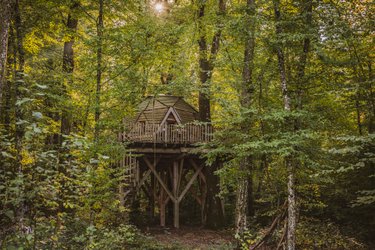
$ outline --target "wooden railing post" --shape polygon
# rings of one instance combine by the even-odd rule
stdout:
[[[171,144],[193,144],[199,142],[210,142],[213,138],[213,129],[211,124],[207,123],[199,124],[189,123],[182,125],[170,124],[166,124],[161,125],[156,123],[151,123],[146,122],[146,123],[134,123],[128,133],[123,132],[119,136],[123,140],[127,139],[134,142],[166,143]]]

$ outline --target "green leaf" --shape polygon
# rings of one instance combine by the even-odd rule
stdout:
[[[10,154],[4,151],[0,153],[3,155],[1,156],[8,158],[15,159],[15,157],[14,157]]]
[[[49,86],[38,84],[36,84],[37,87],[41,89],[47,89],[48,87]]]
[[[4,213],[8,218],[12,220],[13,218],[14,220],[14,212],[11,210],[9,210]]]
[[[14,105],[19,106],[20,106],[25,103],[28,102],[33,101],[33,99],[29,98],[24,98],[20,100],[17,100],[16,104]]]

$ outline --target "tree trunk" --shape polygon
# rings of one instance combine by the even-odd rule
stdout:
[[[17,49],[16,64],[16,78],[15,95],[16,99],[23,99],[23,94],[21,90],[24,84],[23,79],[23,75],[25,60],[25,54],[23,46],[23,30],[21,16],[19,8],[19,0],[15,0],[14,11],[15,28],[17,44],[16,51]],[[19,158],[21,154],[21,147],[22,141],[24,134],[24,129],[23,125],[18,125],[16,122],[16,146]],[[16,120],[22,120],[24,115],[21,107],[15,107],[15,114]]]
[[[61,221],[58,213],[66,212],[68,210],[64,204],[66,197],[72,194],[70,193],[66,183],[66,179],[71,178],[68,173],[67,169],[68,165],[64,163],[69,160],[67,154],[69,149],[62,146],[65,136],[70,134],[71,126],[71,115],[69,106],[63,105],[61,112],[60,127],[60,135],[54,135],[54,139],[58,139],[56,146],[59,152],[59,163],[58,168],[59,176],[63,176],[60,180],[61,189],[59,189],[59,205],[58,210],[56,215],[57,219],[57,224],[56,231],[60,226]],[[75,2],[70,8],[66,24],[67,32],[69,37],[68,41],[64,42],[63,58],[62,63],[62,70],[65,75],[67,82],[62,82],[61,87],[63,98],[68,101],[70,98],[67,92],[67,88],[66,84],[73,84],[74,60],[74,53],[73,49],[74,41],[74,37],[77,29],[78,21],[74,14],[75,14],[75,10],[79,7],[79,3]]]
[[[302,52],[299,58],[299,63],[297,67],[297,108],[301,110],[302,108],[303,83],[307,82],[304,80],[305,74],[305,70],[309,52],[310,48],[310,41],[309,34],[307,35],[305,34],[306,37],[303,39],[303,43]],[[305,26],[304,28],[305,32],[309,30],[312,23],[312,1],[310,0],[305,0],[303,4],[303,9],[302,11],[305,17]]]
[[[285,160],[287,171],[287,175],[288,183],[287,181],[288,197],[288,216],[287,239],[287,250],[295,250],[295,242],[296,220],[296,203],[295,199],[294,172],[294,165],[292,157],[287,157]],[[277,49],[278,66],[279,70],[281,85],[282,97],[283,95],[284,110],[291,112],[291,103],[288,91],[288,86],[285,69],[285,64],[284,53],[280,43],[278,44]],[[279,39],[283,31],[280,24],[281,16],[279,4],[279,0],[273,0],[275,18],[276,26],[276,37]]]
[[[245,178],[240,178],[237,190],[236,204],[236,208],[235,213],[236,211],[235,222],[235,231],[236,235],[242,238],[244,233],[247,228],[247,200],[248,195],[247,191],[248,187],[249,184],[247,179]]]
[[[15,101],[20,100],[24,97],[25,92],[23,90],[25,83],[23,80],[24,76],[23,74],[25,61],[25,54],[23,44],[23,40],[24,34],[20,10],[19,5],[19,0],[16,0],[14,4],[14,23],[16,39],[16,45],[15,49],[16,53],[15,58],[15,86],[14,91]],[[19,106],[15,106],[15,147],[17,152],[18,176],[24,176],[24,171],[22,163],[23,140],[24,138],[25,128],[23,124],[19,124],[18,121],[24,120],[24,115],[23,108]],[[27,205],[24,201],[21,201],[19,209],[17,210],[20,226],[23,227],[24,220],[24,216],[27,210]],[[20,193],[21,195],[20,199],[23,200],[24,199],[25,190],[22,182],[19,187]]]
[[[368,102],[369,112],[368,123],[367,125],[368,129],[368,133],[370,134],[375,132],[375,98],[372,85],[374,81],[374,77],[373,76],[371,62],[367,62],[368,68],[368,85],[369,97],[367,101]]]
[[[293,161],[289,158],[286,159],[286,163],[288,178],[287,188],[288,190],[288,208],[287,239],[287,246],[288,250],[294,250],[295,248],[295,238],[296,224],[297,218],[296,220],[297,214],[296,216],[297,210],[296,206],[295,189],[295,179],[294,181],[295,170]]]
[[[2,113],[2,101],[3,87],[4,83],[6,80],[6,71],[7,53],[8,43],[9,29],[11,13],[11,1],[7,0],[1,0],[0,5],[0,19],[1,23],[0,30],[0,113]]]
[[[201,0],[199,3],[198,14],[197,12],[198,20],[198,26],[200,37],[198,41],[199,49],[199,76],[201,85],[201,89],[199,93],[199,115],[201,120],[207,122],[211,120],[210,105],[210,83],[212,76],[212,72],[214,68],[214,62],[219,49],[221,35],[222,25],[221,23],[218,23],[216,32],[213,37],[211,45],[211,49],[209,51],[206,35],[206,30],[203,21],[205,14],[206,1]],[[219,10],[218,15],[224,15],[226,11],[226,5],[224,0],[219,0],[218,6]]]
[[[255,38],[255,0],[247,0],[247,3],[245,13],[245,23],[244,27],[246,35],[244,55],[244,61],[242,74],[241,95],[241,99],[240,101],[242,109],[245,111],[251,108],[254,91],[253,76],[254,60]],[[236,234],[242,237],[247,227],[247,216],[252,215],[254,211],[253,208],[253,179],[252,170],[253,161],[250,156],[246,156],[241,160],[240,167],[240,178],[237,192],[236,213]],[[249,133],[252,126],[251,118],[246,116],[246,112],[245,112],[241,126],[242,133],[247,134]]]
[[[211,78],[212,69],[211,69],[207,53],[208,47],[206,39],[206,33],[201,19],[205,16],[205,4],[202,2],[198,12],[198,19],[199,31],[201,35],[198,42],[199,46],[199,77],[201,85],[201,89],[199,93],[198,101],[199,105],[199,115],[201,120],[206,122],[210,121],[211,117],[210,110],[209,87],[210,82]]]
[[[14,80],[12,77],[16,71],[16,55],[17,51],[16,38],[14,32],[14,28],[11,24],[9,28],[8,46],[6,72],[6,80],[4,81],[3,92],[3,99],[2,112],[0,112],[1,118],[1,123],[3,123],[6,133],[10,135],[13,131],[12,121],[14,118],[12,115],[15,105],[13,92]]]
[[[206,28],[203,23],[203,19],[205,14],[206,1],[200,0],[197,13],[198,21],[197,19],[200,36],[198,41],[199,49],[199,76],[201,87],[198,100],[199,102],[199,115],[201,120],[207,122],[211,121],[210,104],[210,83],[212,76],[212,72],[214,68],[214,62],[219,49],[222,25],[218,23],[217,30],[213,37],[210,49],[208,47],[206,32]],[[218,176],[213,173],[217,170],[217,165],[214,167],[207,167],[207,192],[203,220],[203,225],[210,227],[218,227],[224,223],[224,212],[222,207],[220,198],[216,196],[219,193],[220,189],[219,185],[220,181]],[[219,10],[218,15],[224,15],[226,10],[226,5],[224,0],[219,0],[218,5]]]
[[[75,10],[79,7],[79,3],[75,2],[70,8],[70,12],[67,21],[66,26],[68,30],[68,35],[70,39],[64,43],[63,58],[63,66],[62,64],[63,73],[67,74],[68,81],[71,85],[73,76],[72,75],[74,71],[74,52],[73,48],[74,42],[74,38],[77,28],[78,23],[78,19],[74,15]],[[60,145],[64,139],[63,135],[69,135],[71,130],[71,115],[69,111],[69,107],[65,107],[62,111],[61,118],[61,128]],[[65,84],[63,82],[62,88],[65,98],[69,98],[67,92]]]
[[[95,142],[98,142],[99,136],[99,130],[100,108],[100,104],[101,88],[102,66],[102,48],[103,30],[104,26],[103,21],[103,0],[99,0],[99,11],[97,27],[97,67],[96,88],[96,92],[95,99],[96,97],[95,110],[95,125],[94,138]]]
[[[219,167],[217,163],[216,163],[211,166],[205,168],[206,174],[205,174],[207,182],[207,189],[205,205],[203,216],[203,224],[210,228],[217,228],[223,226],[225,221],[224,211],[221,202],[221,198],[217,196],[220,191],[220,185],[219,187],[220,181],[219,177],[214,173]]]

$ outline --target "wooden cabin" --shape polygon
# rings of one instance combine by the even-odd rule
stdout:
[[[207,184],[204,169],[205,165],[196,149],[198,143],[208,143],[212,138],[212,126],[208,123],[199,122],[197,110],[181,97],[169,95],[148,96],[139,106],[137,115],[132,118],[124,119],[124,131],[120,136],[121,141],[128,142],[131,153],[124,156],[120,164],[125,170],[124,182],[120,187],[120,199],[122,204],[138,198],[141,191],[144,193],[143,197],[147,197],[151,216],[158,214],[160,218],[160,226],[166,226],[166,207],[169,203],[173,203],[173,226],[178,229],[180,225],[180,205],[186,195],[192,195],[201,208],[201,218],[204,222],[204,211],[207,189]]]

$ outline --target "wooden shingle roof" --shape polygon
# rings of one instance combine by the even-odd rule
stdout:
[[[182,97],[169,95],[159,95],[155,96],[148,96],[138,107],[139,112],[134,122],[144,122],[161,123],[164,119],[168,112],[172,109],[177,115],[181,123],[187,123],[192,121],[197,120],[198,116],[197,110],[185,101]]]

